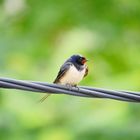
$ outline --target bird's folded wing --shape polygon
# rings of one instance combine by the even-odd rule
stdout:
[[[84,77],[86,77],[88,74],[88,67],[87,65]]]
[[[55,80],[54,79],[54,83],[59,83],[61,78],[62,78],[73,64],[70,62],[65,62],[61,67]]]

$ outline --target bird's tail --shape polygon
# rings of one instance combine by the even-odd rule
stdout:
[[[39,103],[41,103],[45,101],[51,94],[46,94],[46,95],[42,97],[39,101]]]
[[[44,102],[51,94],[52,93],[48,93],[40,99],[39,102],[40,103]],[[56,82],[56,79],[53,83],[57,84],[59,82]]]

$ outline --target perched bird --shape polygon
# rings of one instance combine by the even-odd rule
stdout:
[[[67,59],[63,65],[61,67],[56,78],[53,83],[58,84],[65,85],[70,87],[74,86],[78,86],[77,85],[85,76],[87,76],[88,72],[88,68],[86,64],[86,63],[88,60],[84,57],[80,55],[73,55],[68,59]],[[40,101],[42,102],[51,94],[48,94],[44,96]]]

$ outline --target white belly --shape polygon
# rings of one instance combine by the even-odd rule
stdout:
[[[79,83],[83,78],[85,74],[85,69],[84,69],[81,71],[79,71],[72,65],[69,70],[68,70],[64,76],[60,81],[61,84],[66,84],[75,85]]]

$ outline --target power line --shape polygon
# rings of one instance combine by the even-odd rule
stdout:
[[[0,78],[0,88],[11,89],[15,89],[28,91],[35,92],[44,93],[59,94],[63,94],[76,96],[88,98],[101,98],[118,100],[122,101],[133,102],[140,102],[140,94],[139,92],[127,91],[123,91],[111,90],[100,88],[90,87],[86,86],[72,87],[71,88],[66,86],[55,84],[49,84],[51,83],[33,81],[18,80],[6,78]]]

